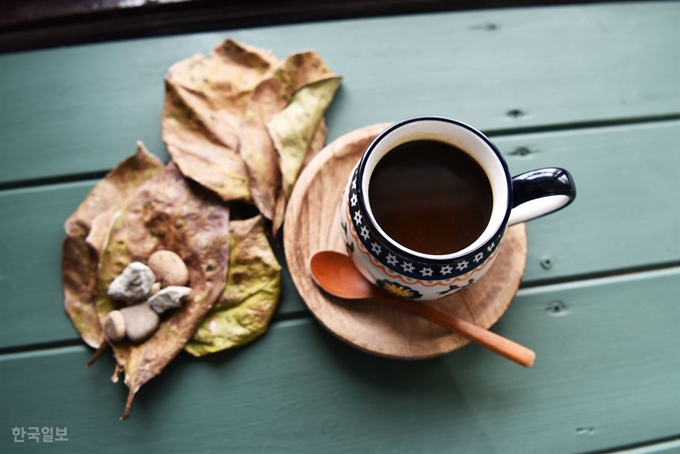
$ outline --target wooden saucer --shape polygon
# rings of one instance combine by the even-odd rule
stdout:
[[[301,296],[316,318],[330,331],[344,341],[364,351],[387,357],[403,359],[421,359],[445,354],[467,344],[468,340],[437,325],[400,310],[368,302],[342,300],[326,294],[313,282],[309,269],[310,257],[319,250],[345,251],[339,219],[339,206],[342,190],[351,171],[372,139],[389,124],[378,124],[350,132],[331,143],[312,159],[299,178],[289,201],[285,220],[284,237],[285,254],[292,278]],[[422,302],[486,328],[494,324],[507,309],[517,290],[526,265],[527,243],[525,225],[521,224],[509,228],[500,253],[492,267],[483,278],[460,292],[433,302]]]

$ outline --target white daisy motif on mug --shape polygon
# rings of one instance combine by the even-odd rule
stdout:
[[[371,244],[371,248],[374,253],[378,255],[380,255],[382,251],[382,249],[380,245],[378,243],[374,242]]]
[[[403,262],[401,266],[406,273],[410,273],[414,271],[414,267],[411,263],[405,262]]]
[[[468,267],[469,263],[468,261],[464,260],[460,262],[459,261],[456,267],[459,271],[462,271]]]
[[[354,193],[351,198],[350,202],[352,207],[356,206],[358,199],[356,194]]]
[[[389,252],[386,258],[388,264],[392,266],[396,266],[398,263],[397,257],[394,255],[390,253]]]
[[[363,240],[368,240],[370,236],[368,229],[364,226],[362,226],[361,229],[361,236],[365,239]]]
[[[480,252],[476,254],[474,258],[474,262],[477,263],[483,259],[484,255],[482,252]]]
[[[495,246],[495,242],[493,242],[487,247],[487,251],[490,252],[492,251]]]
[[[362,223],[363,216],[362,215],[359,211],[356,211],[354,216],[354,220],[357,225],[361,225]]]
[[[420,272],[423,277],[427,277],[432,276],[433,272],[434,271],[430,268],[424,268],[420,270]]]
[[[440,268],[440,273],[443,275],[447,275],[452,273],[453,269],[450,265],[447,265]]]

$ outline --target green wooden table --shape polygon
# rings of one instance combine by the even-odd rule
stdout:
[[[637,3],[493,10],[339,21],[135,40],[3,55],[0,65],[0,452],[50,452],[401,453],[580,453],[624,450],[628,454],[680,452],[680,45],[680,3]],[[513,173],[548,165],[569,168],[578,184],[579,198],[569,209],[528,224],[529,258],[519,294],[493,330],[535,349],[538,360],[527,370],[474,345],[433,360],[403,362],[372,357],[347,346],[330,335],[310,316],[285,270],[283,296],[270,331],[249,347],[196,360],[184,353],[139,393],[129,421],[119,421],[127,391],[124,385],[109,382],[114,362],[103,358],[88,371],[82,367],[93,352],[82,344],[63,311],[60,275],[61,226],[100,176],[133,151],[138,139],[165,160],[169,158],[159,135],[164,73],[171,64],[196,52],[206,52],[228,36],[284,54],[313,47],[345,81],[327,115],[331,140],[360,126],[422,114],[443,115],[461,119],[486,131],[503,151]],[[12,427],[67,427],[68,441],[14,443]]]

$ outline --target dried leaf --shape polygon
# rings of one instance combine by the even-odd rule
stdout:
[[[172,66],[166,76],[166,95],[162,118],[162,135],[172,157],[183,174],[215,192],[225,201],[237,200],[250,201],[247,169],[239,153],[239,135],[247,105],[256,86],[271,70],[278,61],[274,54],[228,39],[215,49],[209,57],[197,54]]]
[[[264,221],[261,215],[247,220],[230,221],[230,240],[231,246],[227,282],[223,293],[184,348],[194,356],[200,356],[226,349],[244,345],[266,332],[270,320],[277,305],[281,289],[281,268],[276,259],[265,234]]]
[[[279,155],[281,170],[283,177],[283,190],[288,197],[299,174],[307,151],[313,139],[325,112],[341,82],[340,77],[335,77],[321,80],[303,87],[295,93],[286,108],[274,115],[272,119],[267,123],[267,128]]]
[[[62,275],[65,309],[74,327],[88,345],[94,348],[99,348],[102,333],[95,306],[96,279],[98,259],[96,251],[82,238],[67,236],[63,242],[62,255]]]
[[[306,86],[324,80],[338,78],[327,67],[315,51],[308,51],[291,55],[276,68],[274,72],[260,83],[255,90],[247,109],[241,135],[241,144],[240,153],[248,168],[251,195],[256,206],[267,219],[274,220],[277,204],[283,190],[281,169],[277,152],[266,126],[276,114],[288,105],[294,93]]]
[[[163,162],[151,155],[140,141],[137,145],[136,154],[121,163],[96,185],[77,209],[64,224],[67,236],[63,244],[62,255],[62,274],[65,309],[75,328],[87,344],[95,348],[100,347],[101,331],[95,307],[96,278],[99,250],[105,240],[108,225],[96,221],[99,217],[114,209],[143,183],[164,168]],[[89,245],[91,236],[95,246]]]
[[[154,176],[164,168],[164,164],[155,156],[148,151],[142,142],[138,142],[136,154],[125,160],[115,168],[104,178],[98,182],[78,208],[66,221],[65,228],[67,235],[77,237],[86,238],[90,230],[91,222],[99,215],[105,212],[117,203],[121,202],[134,192],[143,182]]]
[[[315,156],[324,148],[326,141],[328,133],[328,129],[326,125],[325,120],[322,118],[311,142],[305,155],[305,159],[303,161],[303,169],[307,166],[313,157]]]
[[[189,286],[193,290],[182,306],[161,322],[158,331],[144,343],[136,345],[126,341],[112,344],[115,357],[125,372],[125,383],[130,389],[123,418],[128,417],[134,396],[141,386],[162,371],[184,346],[224,289],[226,281],[229,252],[229,207],[207,190],[184,179],[175,165],[171,163],[155,178],[144,184],[114,218],[107,246],[101,256],[97,286],[97,310],[101,324],[109,311],[119,308],[107,295],[108,284],[132,261],[145,262],[155,250],[172,250],[181,257],[189,269]]]
[[[281,171],[283,178],[282,184],[283,192],[277,197],[277,204],[273,221],[273,230],[277,232],[283,222],[287,201],[302,168],[307,151],[311,144],[325,112],[340,84],[341,78],[335,77],[316,82],[303,87],[295,93],[287,107],[276,114],[267,124],[268,130],[279,156]]]

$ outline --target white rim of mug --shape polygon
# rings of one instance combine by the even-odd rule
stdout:
[[[468,255],[496,238],[508,221],[512,206],[512,180],[506,163],[497,147],[479,130],[463,122],[445,117],[433,116],[424,116],[405,119],[390,126],[373,139],[359,162],[357,172],[357,191],[360,207],[368,216],[368,221],[379,238],[410,259],[417,261],[427,260],[440,262],[448,262]],[[390,237],[377,223],[374,216],[367,197],[369,181],[375,166],[388,152],[402,143],[421,139],[437,140],[454,145],[464,151],[482,167],[492,187],[493,202],[491,220],[481,235],[472,243],[462,250],[447,254],[438,255],[422,253],[411,249],[399,243]],[[366,167],[373,154],[382,142],[398,130],[413,123],[440,122],[466,131],[482,144],[489,154],[495,158],[494,162],[499,166],[505,178],[505,196],[500,201],[495,192],[504,192],[496,186],[499,182],[491,177],[489,168],[470,152],[469,148],[462,144],[443,139],[427,132],[411,135],[400,143],[389,146],[374,164],[367,174]],[[499,211],[504,203],[505,207],[503,212]],[[453,139],[450,135],[446,138]]]

